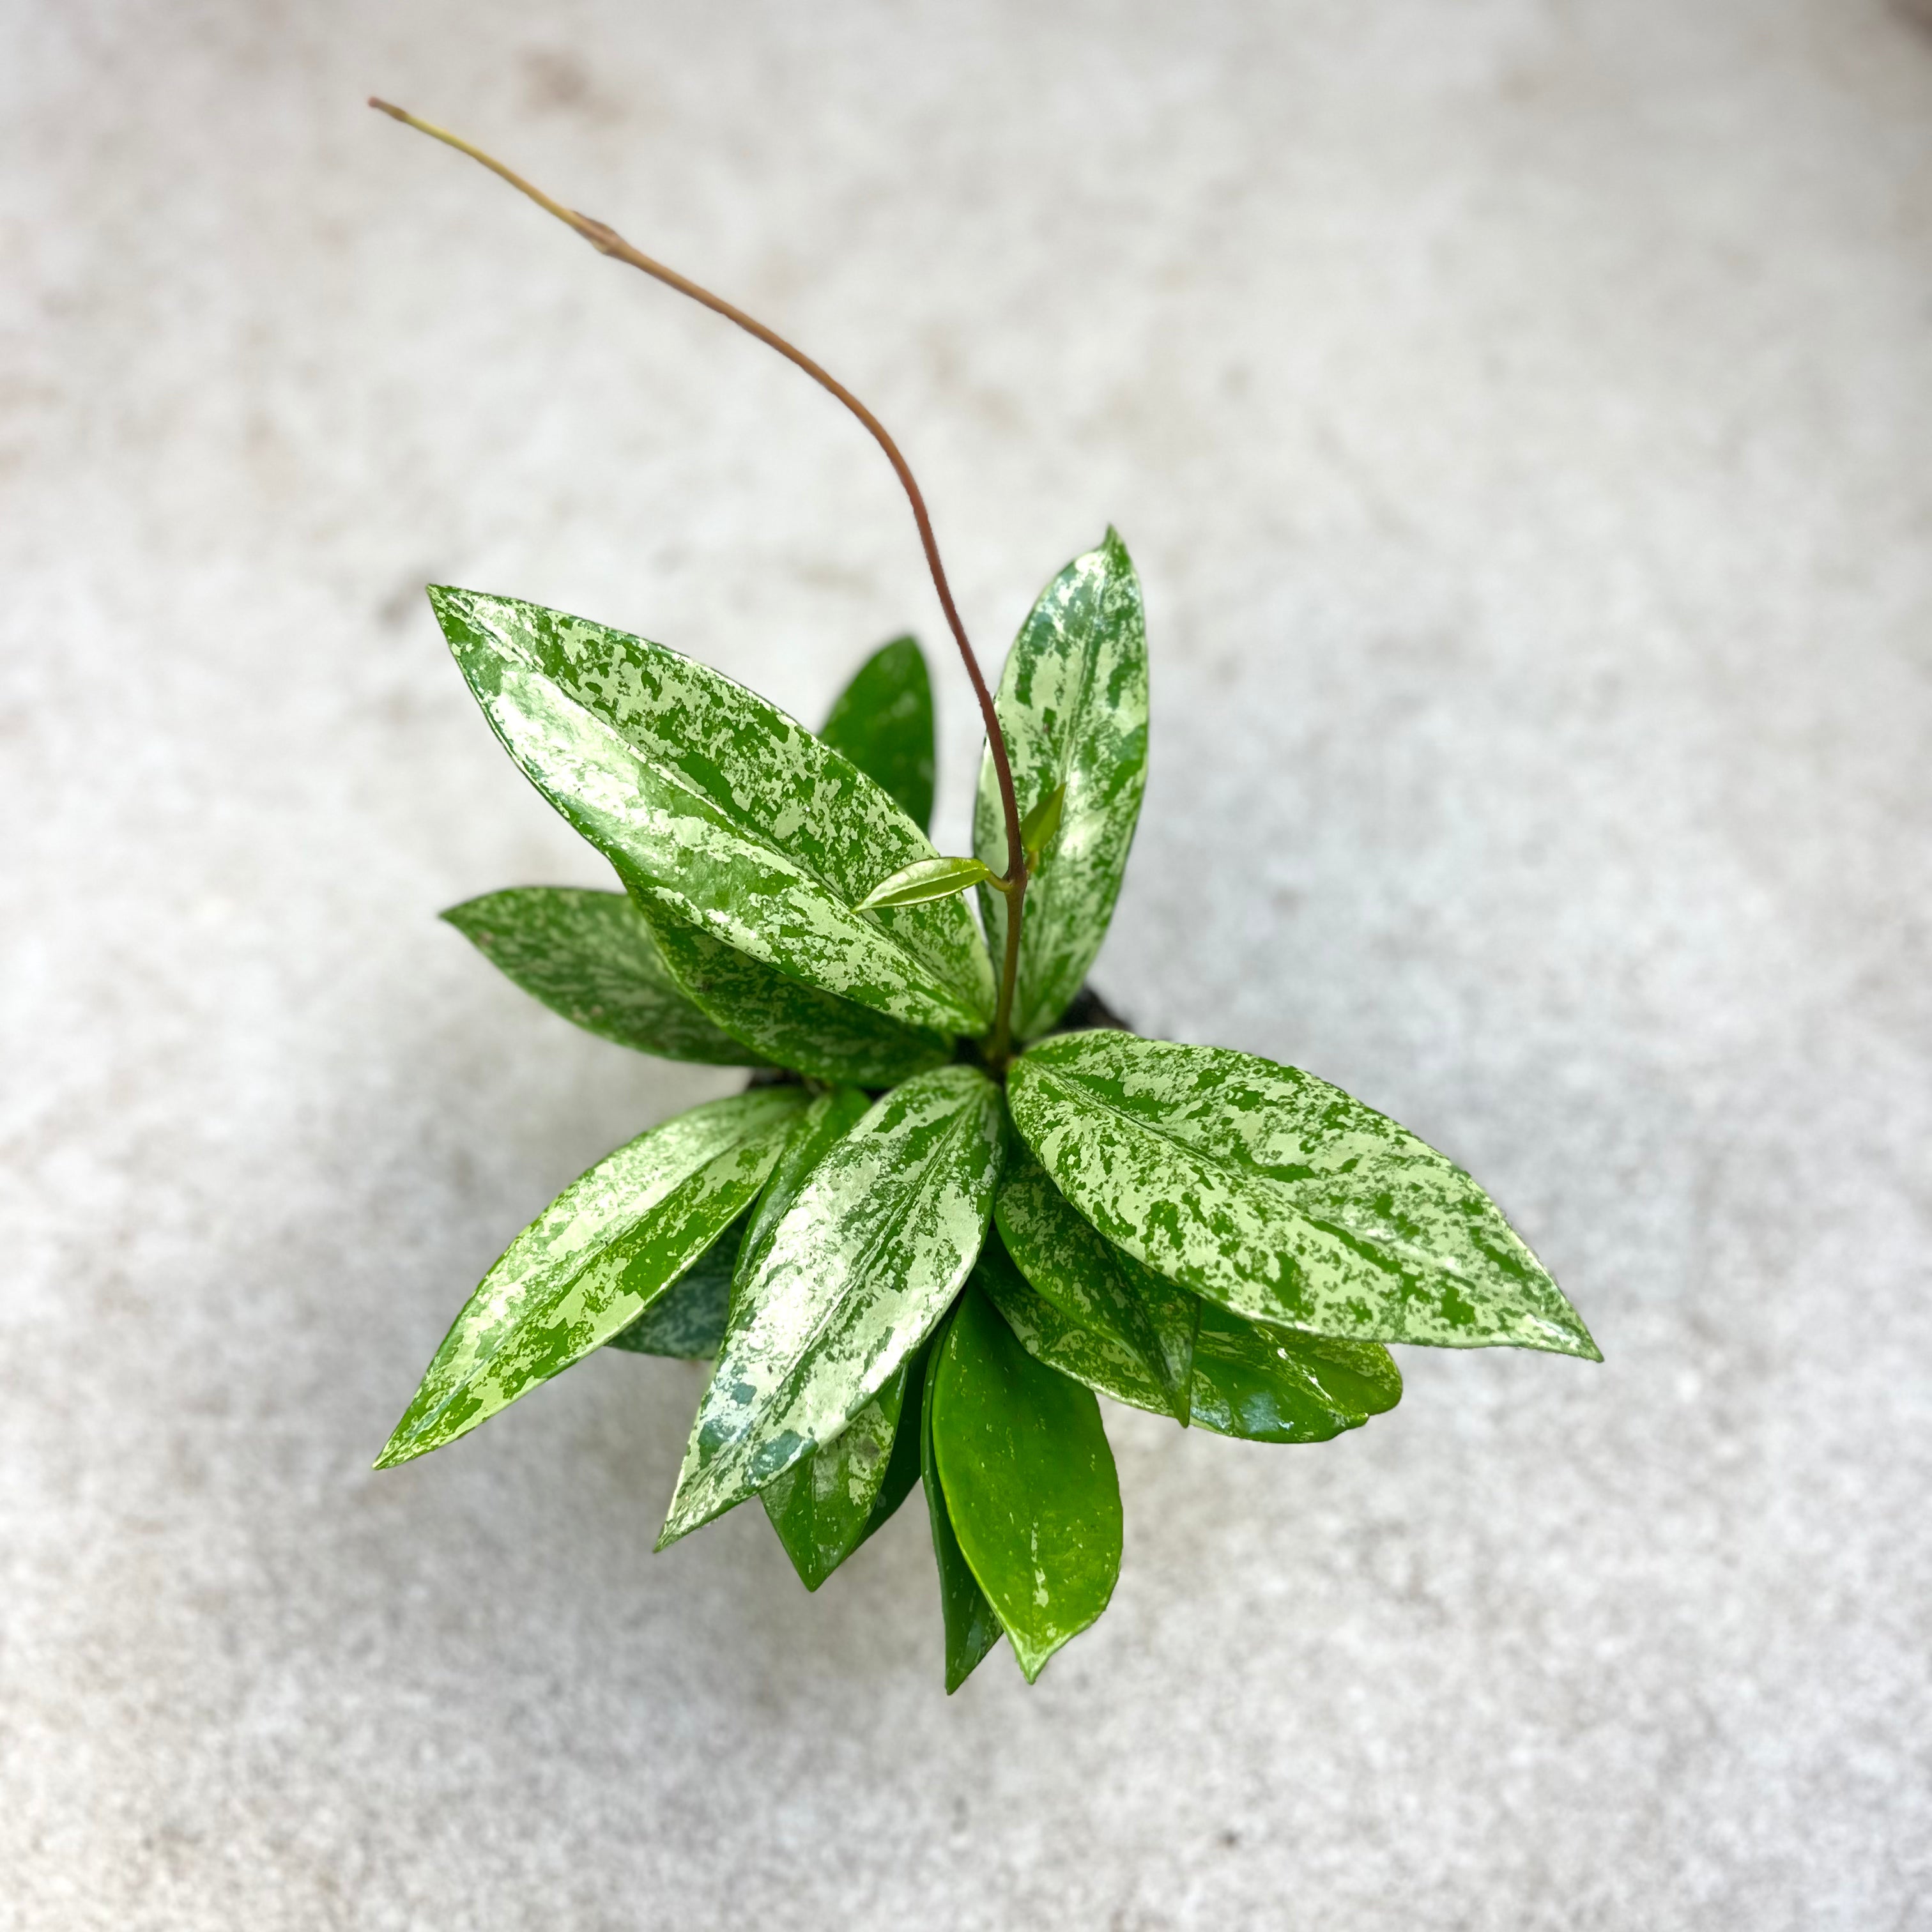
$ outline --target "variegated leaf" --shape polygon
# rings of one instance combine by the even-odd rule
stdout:
[[[578,830],[622,866],[627,884],[677,917],[802,981],[916,1025],[976,1034],[990,1023],[994,992],[991,965],[968,911],[956,901],[861,914],[854,909],[878,878],[935,852],[924,835],[873,779],[763,699],[708,668],[642,639],[519,601],[438,586],[429,593],[454,656],[498,736],[532,782]]]
[[[675,1540],[770,1483],[803,1456],[832,1439],[922,1341],[962,1283],[982,1243],[990,1216],[1002,1136],[999,1090],[977,1070],[956,1065],[919,1076],[885,1096],[814,1168],[758,1259],[751,1252],[760,1234],[755,1221],[734,1288],[732,1318],[717,1368],[700,1408],[659,1546]]]
[[[802,1190],[827,1155],[868,1114],[872,1104],[864,1091],[848,1084],[813,1096],[788,1140],[752,1210],[733,1271],[734,1303],[740,1327],[748,1317],[744,1295],[758,1276],[778,1231]]]
[[[625,893],[559,887],[508,889],[479,896],[447,910],[440,916],[460,932],[516,985],[580,1027],[619,1044],[668,1058],[707,1064],[758,1066],[769,1062],[713,1023],[680,988],[636,908]]]
[[[797,1462],[764,1490],[760,1496],[769,1519],[806,1589],[814,1592],[894,1514],[918,1479],[920,1424],[925,1365],[923,1351],[902,1364],[836,1438]]]
[[[1393,1360],[1379,1345],[1306,1336],[1245,1321],[1203,1302],[1191,1367],[1191,1420],[1212,1432],[1273,1444],[1325,1441],[1393,1407],[1401,1396],[1401,1377]],[[1135,1353],[1112,1334],[1081,1324],[1035,1290],[990,1243],[979,1264],[980,1282],[1028,1351],[1040,1360],[1113,1399],[1157,1413],[1168,1413],[1168,1397]]]
[[[1140,584],[1124,544],[1111,528],[1100,548],[1074,560],[1048,585],[1022,629],[1004,666],[997,700],[1021,811],[1031,815],[1064,785],[1058,831],[1026,896],[1013,1016],[1015,1035],[1023,1040],[1046,1032],[1075,996],[1102,944],[1119,891],[1144,790],[1148,748],[1148,670]],[[1007,871],[1006,832],[990,753],[982,764],[974,820],[974,852],[993,873]],[[994,958],[1004,956],[1007,902],[1000,892],[982,887],[980,905]]]
[[[589,1169],[526,1228],[491,1268],[449,1330],[376,1466],[389,1467],[454,1440],[606,1342],[628,1325],[706,1250],[758,1193],[807,1100],[802,1088],[778,1086],[701,1106],[648,1132]]]
[[[607,1346],[630,1352],[692,1360],[710,1360],[720,1348],[726,1324],[733,1270],[750,1215],[748,1209],[628,1325],[614,1336]]]
[[[1185,1426],[1189,1420],[1195,1340],[1202,1306],[1200,1300],[1111,1244],[1066,1201],[1027,1145],[1016,1136],[1003,1168],[994,1216],[1007,1252],[1034,1288],[1077,1325],[1102,1331],[1126,1351],[1144,1378],[1161,1393],[1160,1407]]]
[[[1033,1048],[1010,1070],[1007,1096],[1013,1120],[1060,1191],[1108,1240],[1169,1278],[1243,1316],[1319,1335],[1445,1346],[1520,1346],[1601,1359],[1579,1316],[1495,1204],[1463,1170],[1395,1123],[1313,1076],[1237,1052],[1161,1043],[1108,1030],[1055,1036]]]
[[[667,966],[691,1000],[720,1028],[746,1042],[771,1062],[820,1079],[881,1088],[950,1060],[953,1042],[944,1033],[910,1027],[882,1013],[804,983],[676,920],[642,898],[638,902]]]
[[[1093,1394],[1029,1355],[976,1282],[968,1289],[939,1346],[931,1396],[933,1449],[948,1515],[962,1552],[1008,1636],[1026,1679],[1034,1682],[1049,1658],[1103,1612],[1118,1578],[1122,1548],[1122,1510],[1116,1469]]]
[[[836,701],[818,736],[880,784],[923,832],[930,830],[935,774],[933,699],[926,663],[916,639],[906,635],[884,645],[866,662]]]
[[[912,1474],[907,1474],[908,1450],[895,1448],[896,1436],[904,1430],[907,1367],[903,1364],[836,1437],[797,1462],[761,1492],[767,1514],[807,1589],[814,1590],[892,1514],[916,1474],[916,1442],[909,1445]],[[829,1152],[869,1110],[866,1094],[848,1086],[815,1100],[788,1143],[759,1198],[738,1258],[736,1280],[743,1288],[756,1278],[776,1232],[803,1186]]]
[[[936,1331],[925,1353],[920,1421],[920,1467],[939,1580],[944,1643],[944,1685],[948,1696],[956,1691],[1004,1634],[992,1606],[974,1575],[952,1528],[934,1452],[932,1427],[933,1381],[939,1367],[940,1352],[952,1317],[947,1317]]]

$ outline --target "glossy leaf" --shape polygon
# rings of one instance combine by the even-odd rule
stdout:
[[[496,734],[532,782],[580,832],[621,865],[627,886],[665,911],[793,977],[914,1025],[976,1034],[989,1024],[993,1002],[992,969],[968,912],[950,902],[861,914],[854,908],[875,880],[903,866],[936,855],[926,837],[872,779],[775,707],[712,670],[644,640],[519,601],[439,586],[430,596],[456,659]]]
[[[814,1592],[894,1513],[917,1479],[919,1428],[925,1364],[922,1352],[904,1363],[834,1439],[796,1462],[760,1493],[768,1517],[806,1588]]]
[[[931,1399],[934,1454],[949,1516],[962,1553],[1007,1635],[1028,1681],[1034,1681],[1050,1657],[1103,1612],[1119,1574],[1123,1516],[1115,1467],[1094,1398],[1090,1390],[1038,1361],[1026,1351],[976,1282],[964,1294],[940,1346]]]
[[[1518,1346],[1600,1358],[1581,1320],[1492,1202],[1462,1169],[1389,1119],[1312,1075],[1236,1052],[1155,1042],[1110,1031],[1058,1035],[1031,1048],[1010,1072],[1007,1096],[1013,1120],[1060,1191],[1107,1238],[1160,1273],[1240,1316],[1322,1336],[1446,1346]]]
[[[949,1696],[956,1691],[1004,1634],[992,1606],[973,1574],[953,1530],[934,1454],[932,1426],[933,1383],[949,1322],[938,1331],[926,1354],[920,1423],[920,1466],[939,1580],[945,1649],[945,1689]]]
[[[1214,1432],[1243,1439],[1280,1444],[1325,1441],[1394,1406],[1402,1391],[1400,1374],[1385,1350],[1376,1344],[1309,1336],[1246,1322],[1211,1304],[1199,1304],[1201,1318],[1192,1360],[1191,1413],[1192,1422]],[[1169,1398],[1133,1352],[1110,1333],[1081,1324],[1034,1289],[1009,1260],[988,1246],[979,1268],[982,1285],[1028,1352],[1047,1365],[1114,1399],[1157,1413],[1167,1413]]]
[[[935,764],[933,702],[928,668],[917,641],[908,635],[888,643],[868,658],[837,700],[818,736],[880,785],[922,831],[929,831],[934,796]]]
[[[976,859],[943,856],[914,862],[882,880],[860,902],[860,910],[925,903],[961,893],[988,878],[988,868]]]
[[[742,1319],[748,1318],[743,1300],[748,1285],[758,1276],[780,1226],[804,1187],[829,1153],[866,1116],[872,1104],[864,1091],[847,1084],[813,1097],[793,1130],[752,1209],[734,1267],[733,1284]]]
[[[1111,529],[1101,547],[1071,562],[1048,586],[1023,626],[1006,663],[997,700],[1019,801],[1044,801],[1064,785],[1060,821],[1050,859],[1027,893],[1014,1010],[1015,1034],[1023,1040],[1046,1032],[1075,996],[1102,942],[1119,891],[1145,784],[1148,700],[1147,656],[1140,585],[1124,544]],[[999,793],[989,754],[982,766],[974,820],[974,851],[992,872],[1004,874],[1008,859]],[[1004,955],[1006,902],[998,892],[982,889],[980,906],[994,958]]]
[[[749,1216],[748,1210],[632,1323],[613,1336],[607,1346],[635,1353],[686,1359],[710,1359],[717,1354],[726,1327],[732,1272]]]
[[[455,1439],[623,1330],[715,1242],[759,1191],[807,1098],[800,1088],[765,1088],[703,1106],[652,1130],[591,1168],[530,1224],[490,1269],[446,1336],[376,1466],[392,1466]]]
[[[831,1441],[921,1343],[959,1288],[982,1244],[991,1212],[1002,1136],[999,1090],[976,1069],[955,1065],[916,1076],[883,1098],[818,1161],[759,1254],[760,1223],[754,1220],[734,1285],[731,1319],[718,1366],[700,1408],[659,1546],[684,1534],[770,1483],[804,1455]]]
[[[868,1538],[876,1533],[896,1512],[920,1480],[924,1393],[932,1340],[931,1336],[904,1365],[905,1387],[892,1455],[864,1534]]]
[[[762,1057],[715,1024],[682,991],[661,956],[644,922],[625,893],[560,887],[527,887],[490,892],[452,908],[440,914],[518,986],[575,1024],[616,1043],[670,1059],[726,1065],[758,1066],[767,1064]]]
[[[1037,871],[1045,853],[1058,832],[1064,813],[1066,788],[1064,782],[1054,786],[1042,800],[1022,818],[1020,828],[1022,842],[1030,868]]]
[[[723,1030],[745,1040],[770,1061],[817,1078],[872,1088],[887,1087],[952,1058],[953,1042],[946,1034],[913,1027],[797,980],[640,901],[642,910],[664,962],[692,1001]]]
[[[1133,1259],[1101,1235],[1062,1196],[1030,1150],[1016,1137],[1003,1169],[994,1214],[1007,1252],[1035,1289],[1081,1328],[1100,1330],[1124,1348],[1159,1396],[1157,1405],[1185,1426],[1190,1418],[1195,1339],[1202,1305],[1199,1299]]]

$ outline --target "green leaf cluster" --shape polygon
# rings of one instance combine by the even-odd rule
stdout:
[[[1019,796],[1030,881],[1022,907],[1010,1056],[989,1046],[1011,895],[998,787],[982,774],[971,858],[940,855],[927,839],[934,774],[931,684],[919,646],[901,638],[867,660],[816,734],[718,673],[644,639],[512,599],[446,588],[430,593],[453,654],[494,730],[533,786],[611,862],[621,891],[527,887],[487,894],[444,915],[518,985],[574,1024],[645,1053],[756,1070],[748,1090],[657,1126],[594,1166],[514,1240],[456,1318],[380,1460],[394,1465],[454,1440],[541,1382],[602,1348],[712,1360],[658,1541],[661,1547],[755,1496],[806,1587],[815,1590],[922,1486],[936,1556],[949,1691],[1004,1637],[1028,1680],[1106,1607],[1121,1559],[1122,1500],[1096,1394],[1243,1441],[1324,1442],[1394,1407],[1402,1381],[1385,1345],[1512,1346],[1596,1358],[1583,1323],[1501,1212],[1464,1171],[1393,1121],[1310,1073],[1228,1050],[1151,1041],[1114,1028],[1055,1031],[1096,959],[1118,896],[1146,781],[1148,675],[1141,586],[1112,531],[1047,586],[1009,656],[996,701]]]

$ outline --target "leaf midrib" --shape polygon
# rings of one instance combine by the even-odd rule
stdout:
[[[929,1153],[914,1170],[902,1170],[914,1177],[902,1195],[903,1198],[918,1191],[934,1166],[952,1144],[956,1134],[968,1118],[968,1109],[962,1105]],[[806,1342],[799,1350],[782,1381],[789,1384],[800,1372],[807,1358],[818,1350],[820,1342],[845,1298],[842,1294],[828,1302],[820,1317],[811,1325]],[[896,1216],[869,1238],[860,1251],[860,1264],[868,1274],[873,1262],[892,1234],[902,1223],[902,1217]],[[736,1441],[741,1446],[746,1437],[741,1435]],[[866,1391],[866,1400],[878,1391]]]
[[[848,914],[862,919],[898,952],[950,993],[959,993],[888,928],[862,913],[815,865],[773,843],[768,836],[749,829],[676,766],[644,750],[619,727],[604,718],[559,679],[518,652],[507,652],[528,670],[544,679],[594,724],[611,735],[636,760],[666,784],[692,799],[727,831],[791,869]],[[855,778],[865,779],[868,776],[832,746],[826,746],[826,754],[844,763]],[[775,706],[768,706],[773,714],[808,737],[814,735]],[[922,856],[938,856],[937,850],[908,817],[907,822],[927,849]]]
[[[717,1163],[743,1150],[752,1142],[774,1132],[769,1126],[750,1132],[722,1148],[677,1180],[654,1201],[636,1212],[618,1232],[592,1250],[578,1266],[550,1289],[542,1306],[553,1309],[590,1269],[597,1265],[634,1232],[645,1217],[660,1208],[684,1189],[701,1179]],[[515,1318],[500,1324],[486,1350],[474,1357],[466,1372],[451,1388],[412,1436],[413,1440],[443,1416],[460,1395],[475,1386],[496,1360],[509,1334],[521,1330],[532,1310],[526,1307]]]
[[[947,962],[942,967],[922,956],[875,916],[862,913],[811,863],[775,845],[768,836],[748,828],[676,770],[647,754],[541,667],[518,652],[501,646],[492,636],[485,646],[494,656],[542,683],[622,750],[623,754],[664,788],[688,799],[706,823],[797,881],[883,943],[914,990],[965,1019],[948,1018],[946,1030],[970,1033],[980,1013],[976,988],[954,978],[952,945],[942,932],[934,937],[934,950]],[[662,808],[675,816],[675,804],[665,800]]]
[[[1036,1068],[1035,1076],[1057,1083],[1064,1096],[1108,1114],[1126,1128],[1162,1141],[1205,1166],[1250,1184],[1282,1192],[1286,1210],[1294,1218],[1338,1240],[1384,1271],[1405,1272],[1400,1264],[1412,1258],[1420,1273],[1442,1274],[1464,1285],[1480,1288],[1486,1286],[1481,1278],[1439,1256],[1420,1252],[1401,1240],[1374,1242],[1359,1232],[1307,1210],[1286,1194],[1294,1184],[1248,1168],[1187,1142],[1170,1130],[1125,1112],[1049,1066]],[[1320,1171],[1310,1168],[1306,1178],[1317,1179]]]

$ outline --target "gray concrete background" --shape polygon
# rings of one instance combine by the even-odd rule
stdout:
[[[0,1924],[9,1928],[1904,1928],[1932,1925],[1932,36],[1880,0],[1298,0],[1177,6],[12,2],[0,10]],[[950,1702],[928,1551],[910,1510],[816,1599],[742,1514],[658,1560],[647,1554],[698,1384],[696,1370],[596,1359],[426,1462],[367,1468],[453,1309],[506,1239],[562,1183],[648,1122],[725,1088],[574,1034],[496,981],[434,911],[503,883],[597,880],[597,868],[497,752],[419,596],[426,579],[510,590],[624,623],[700,655],[814,719],[854,662],[892,629],[937,616],[890,475],[856,430],[801,380],[713,320],[601,260],[458,158],[369,114],[372,88],[470,130],[559,192],[790,328],[896,425],[923,474],[970,622],[996,660],[1039,584],[1118,521],[1142,566],[1152,614],[1156,764],[1102,985],[1146,1029],[1304,1064],[1451,1150],[1495,1189],[1599,1336],[1608,1364],[1412,1352],[1394,1416],[1319,1450],[1286,1451],[1111,1414],[1129,1510],[1125,1573],[1112,1610],[1028,1691],[1003,1654]],[[975,742],[962,680],[942,661],[946,824],[962,826]]]

